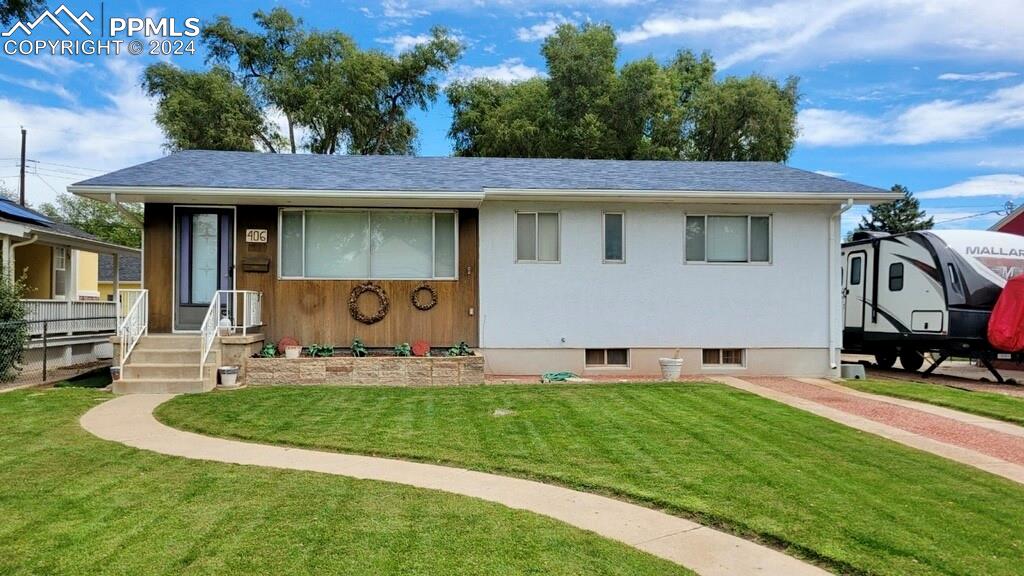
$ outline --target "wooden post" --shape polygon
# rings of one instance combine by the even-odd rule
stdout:
[[[27,131],[22,126],[21,131],[21,145],[20,168],[20,192],[19,197],[21,206],[26,206],[25,175],[26,177],[26,137]]]

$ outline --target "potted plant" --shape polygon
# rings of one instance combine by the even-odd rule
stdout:
[[[300,356],[302,348],[298,341],[294,338],[290,337],[285,337],[280,340],[278,344],[278,349],[284,351],[286,358],[293,359],[297,358]]]
[[[223,366],[218,369],[220,376],[220,387],[225,388],[237,388],[237,378],[239,371],[239,366]]]
[[[368,351],[362,341],[358,338],[354,338],[351,346],[351,350],[353,357],[365,357],[368,355]]]
[[[673,358],[659,358],[659,363],[661,370],[663,379],[671,381],[679,378],[682,369],[683,361],[679,356],[679,351],[677,348]]]
[[[400,357],[407,357],[411,356],[412,352],[410,345],[407,343],[403,343],[394,347],[394,355]]]
[[[421,357],[425,357],[430,355],[430,346],[428,342],[424,340],[418,340],[412,343],[411,351],[414,356]]]

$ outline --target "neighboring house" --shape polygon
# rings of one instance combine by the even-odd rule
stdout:
[[[43,332],[47,333],[47,355],[60,360],[63,365],[73,362],[95,360],[95,346],[106,344],[115,327],[116,308],[113,303],[99,302],[97,254],[117,254],[124,257],[139,257],[138,250],[108,243],[74,227],[57,222],[36,211],[5,199],[0,199],[0,271],[24,278],[27,292],[25,302],[30,338],[26,360],[29,371],[37,364],[41,364]]]
[[[138,289],[142,288],[141,279],[141,256],[133,255],[120,258],[118,264],[119,272],[118,276],[119,280],[118,285],[119,289]],[[115,293],[114,282],[114,256],[109,254],[100,254],[98,260],[98,288],[100,301],[113,301]]]
[[[565,369],[586,375],[658,374],[658,357],[681,355],[687,373],[739,371],[749,374],[835,375],[842,338],[838,215],[852,204],[893,201],[899,194],[767,162],[702,162],[293,155],[189,150],[74,184],[69,191],[105,202],[145,203],[143,285],[148,291],[147,331],[191,333],[216,323],[209,305],[217,290],[244,290],[262,294],[262,325],[269,340],[290,336],[302,342],[347,346],[356,336],[371,347],[423,340],[440,347],[464,341],[483,353],[489,374],[526,374]],[[368,281],[387,294],[391,307],[381,321],[365,325],[350,314],[349,301],[355,287]],[[413,305],[414,291],[425,284],[436,293],[436,306],[424,312]],[[357,297],[356,308],[366,316],[379,311],[376,298]],[[432,298],[421,289],[419,303]]]
[[[1024,204],[1011,212],[988,229],[994,231],[1020,235],[1024,236]]]

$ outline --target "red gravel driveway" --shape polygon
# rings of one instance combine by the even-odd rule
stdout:
[[[788,378],[751,377],[743,379],[755,384],[808,400],[845,412],[908,431],[937,441],[962,447],[1017,464],[1024,465],[1024,438],[1002,433],[918,410],[881,401],[864,398]]]

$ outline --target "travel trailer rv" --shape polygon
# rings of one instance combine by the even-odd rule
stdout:
[[[892,235],[878,232],[857,232],[842,248],[842,278],[844,314],[843,348],[845,352],[874,355],[878,366],[892,367],[898,359],[905,370],[916,371],[922,367],[925,353],[934,352],[938,357],[926,374],[951,355],[972,357],[979,360],[1001,381],[989,362],[998,354],[988,341],[986,331],[990,314],[1007,280],[1024,272],[1024,237],[991,231],[942,230],[913,232]]]

